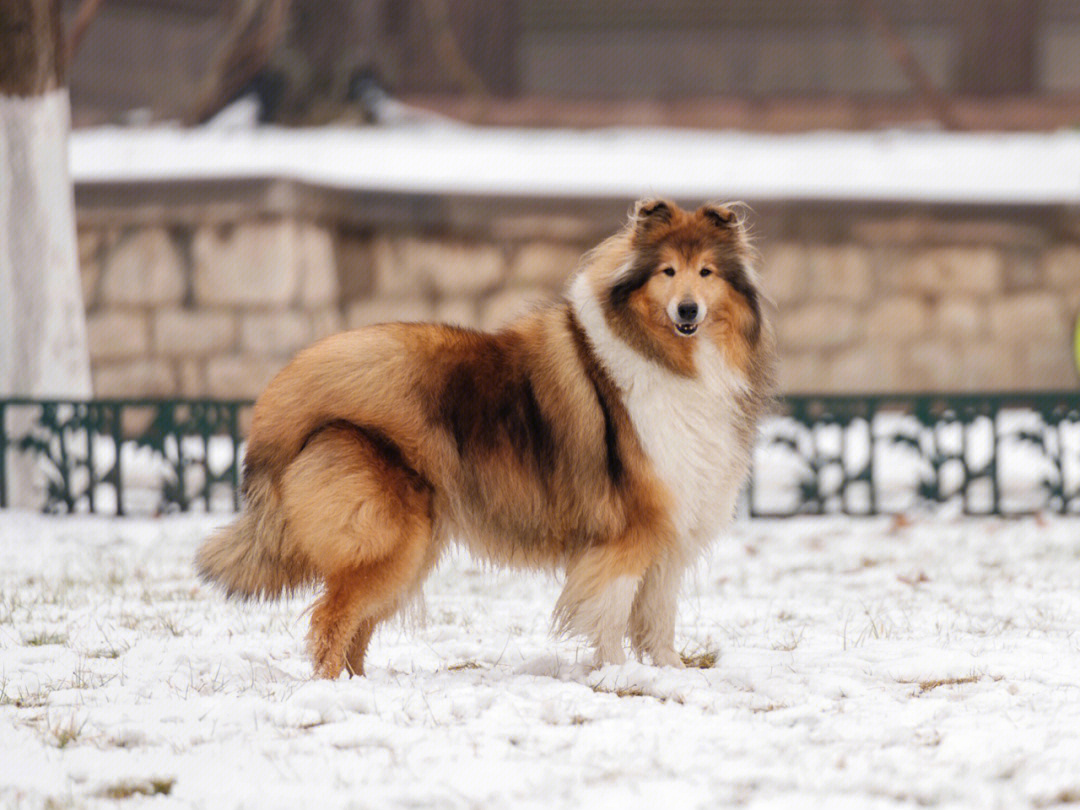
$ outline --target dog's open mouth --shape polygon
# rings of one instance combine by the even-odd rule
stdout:
[[[681,323],[675,325],[676,331],[683,336],[692,336],[697,330],[699,324],[693,323]]]

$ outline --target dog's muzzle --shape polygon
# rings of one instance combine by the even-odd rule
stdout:
[[[685,300],[678,304],[672,317],[676,330],[680,335],[689,337],[695,333],[704,316],[703,310],[694,300]],[[669,308],[669,316],[672,314]]]

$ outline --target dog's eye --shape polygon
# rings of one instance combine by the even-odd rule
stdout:
[[[675,270],[671,267],[667,267],[662,269],[662,273],[667,276],[672,277],[675,275]]]
[[[700,270],[700,277],[706,277],[712,274],[713,271],[710,268],[706,267]]]

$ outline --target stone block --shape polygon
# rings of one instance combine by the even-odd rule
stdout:
[[[402,298],[426,296],[431,293],[431,284],[427,267],[409,260],[407,246],[409,239],[378,236],[371,240],[370,251],[374,272],[374,291],[377,296],[389,296]]]
[[[932,331],[940,336],[958,338],[975,338],[988,332],[988,318],[985,305],[978,303],[976,298],[957,296],[940,299],[932,314]]]
[[[1043,268],[1037,258],[1036,252],[1031,250],[1010,250],[1005,252],[1004,279],[1004,289],[1008,292],[1012,292],[1045,288],[1045,283]]]
[[[538,287],[511,287],[491,295],[480,306],[480,326],[486,330],[497,329],[542,304],[553,299],[557,295],[554,291]]]
[[[1039,390],[1052,389],[1056,390],[1076,388],[1080,380],[1069,341],[1035,341],[1018,347],[1018,374],[1015,387]]]
[[[942,247],[922,250],[905,266],[897,279],[902,289],[911,293],[945,295],[959,293],[992,294],[1003,289],[1003,258],[1001,253],[993,248],[981,247]]]
[[[207,391],[209,396],[224,398],[256,398],[285,363],[286,359],[230,355],[225,355],[211,358],[207,361],[206,372]]]
[[[255,312],[245,313],[241,319],[241,350],[256,355],[291,356],[312,342],[312,327],[311,318],[305,313],[293,311],[280,311],[276,312]]]
[[[375,291],[375,272],[374,241],[369,231],[341,230],[336,241],[336,263],[339,292],[339,303],[344,303],[370,296]],[[388,264],[392,267],[393,263],[391,254]],[[382,239],[383,244],[388,246],[388,240]]]
[[[116,304],[156,306],[181,303],[186,291],[185,267],[179,251],[170,235],[164,228],[153,227],[131,231],[121,239],[105,254],[99,292],[101,302],[106,305]]]
[[[779,390],[784,393],[823,393],[823,388],[827,388],[827,362],[823,354],[818,352],[783,352],[779,358],[778,375]]]
[[[479,326],[480,321],[477,302],[473,297],[462,296],[444,299],[438,302],[435,308],[434,319],[439,322],[470,328],[475,328]]]
[[[326,307],[312,313],[312,331],[311,338],[313,342],[341,331],[345,328],[343,314],[337,307]]]
[[[87,318],[87,335],[90,357],[92,361],[144,358],[149,354],[150,340],[148,318],[144,312],[136,310],[116,309],[110,309],[90,314]]]
[[[916,342],[909,345],[904,355],[904,387],[911,391],[935,391],[954,392],[964,388],[959,382],[963,367],[963,359],[957,342],[938,338],[933,338]]]
[[[94,228],[78,228],[77,233],[77,246],[80,265],[99,260],[105,244],[104,236],[101,230]]]
[[[764,290],[780,305],[803,301],[809,290],[809,258],[807,250],[799,243],[775,243],[764,248],[759,266]]]
[[[851,232],[854,239],[870,244],[914,246],[937,245],[961,245],[1014,247],[1019,246],[1036,246],[1045,241],[1045,232],[1039,228],[1001,220],[950,220],[930,215],[916,215],[854,221]]]
[[[910,245],[925,242],[926,234],[931,222],[930,217],[920,216],[897,216],[878,219],[866,219],[856,220],[852,225],[852,236],[859,241],[875,245]]]
[[[905,355],[906,379],[904,389],[911,391],[928,390],[950,392],[983,391],[997,391],[1017,388],[1018,382],[1016,349],[991,340],[959,340],[935,338],[911,344]]]
[[[312,223],[300,223],[298,231],[298,255],[300,267],[300,302],[307,307],[314,307],[330,305],[338,302],[340,297],[337,262],[334,240],[327,229]]]
[[[781,308],[776,326],[780,348],[800,351],[841,347],[861,337],[861,329],[855,310],[852,306],[836,302],[813,302],[785,310]]]
[[[78,256],[82,288],[82,293],[84,308],[88,310],[95,306],[98,288],[102,270],[101,256],[104,242],[101,231],[94,229],[80,229],[77,234]]]
[[[510,264],[510,279],[520,283],[547,287],[562,290],[577,267],[582,254],[574,247],[564,244],[548,242],[532,242],[522,246],[516,251]]]
[[[172,363],[163,359],[140,359],[122,362],[105,362],[93,364],[92,373],[95,396],[107,398],[111,397],[122,398],[153,397],[175,396],[177,392],[177,379]]]
[[[161,356],[183,358],[228,352],[234,348],[237,334],[236,317],[231,311],[217,310],[170,308],[158,312],[154,319],[153,332],[154,351]]]
[[[345,320],[350,329],[377,323],[431,321],[434,317],[434,307],[431,301],[425,298],[396,298],[378,297],[353,303],[348,309]]]
[[[399,256],[403,265],[420,273],[436,292],[445,295],[479,293],[493,289],[504,279],[505,261],[501,249],[489,244],[407,238],[400,241]]]
[[[98,260],[80,261],[80,276],[84,309],[89,310],[93,309],[97,303],[101,274],[101,265]]]
[[[959,366],[955,371],[956,377],[950,387],[951,390],[968,391],[990,391],[1013,390],[1019,388],[1018,365],[1017,354],[1013,347],[1005,346],[988,339],[974,340],[967,339],[955,344],[959,358]]]
[[[812,295],[854,302],[864,302],[870,297],[872,289],[872,279],[870,257],[866,249],[853,245],[819,246],[808,249],[809,283],[809,291]]]
[[[1070,292],[1080,290],[1080,246],[1074,245],[1061,245],[1044,252],[1042,259],[1042,263],[1047,283],[1063,291]]]
[[[891,392],[903,389],[904,379],[900,348],[894,341],[862,341],[855,346],[840,351],[827,362],[826,377],[830,391],[861,393],[868,392]]]
[[[929,330],[930,318],[930,308],[921,297],[900,295],[887,298],[873,305],[866,316],[866,334],[871,338],[902,340],[925,337]]]
[[[557,214],[527,214],[511,215],[494,216],[490,224],[490,232],[494,238],[510,240],[551,239],[581,244],[593,244],[620,224],[617,220],[599,222],[591,217],[572,216]]]
[[[1009,296],[992,302],[990,308],[990,322],[993,333],[1008,342],[1016,344],[1039,338],[1065,342],[1068,336],[1068,328],[1060,296],[1050,292],[1033,292]]]
[[[177,362],[178,395],[186,397],[201,397],[206,395],[205,365],[204,361],[197,359],[184,359]]]
[[[192,242],[194,296],[198,304],[210,306],[284,306],[291,302],[297,289],[300,265],[297,227],[289,221],[268,221],[242,224],[232,228],[201,227],[195,232]]]

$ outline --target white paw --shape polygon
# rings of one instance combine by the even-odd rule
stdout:
[[[659,650],[652,651],[651,656],[655,665],[659,667],[670,667],[683,670],[685,666],[680,656],[672,649]]]
[[[601,646],[596,649],[594,660],[594,667],[599,668],[611,664],[620,666],[626,663],[627,658],[624,649],[620,645],[608,647]]]

